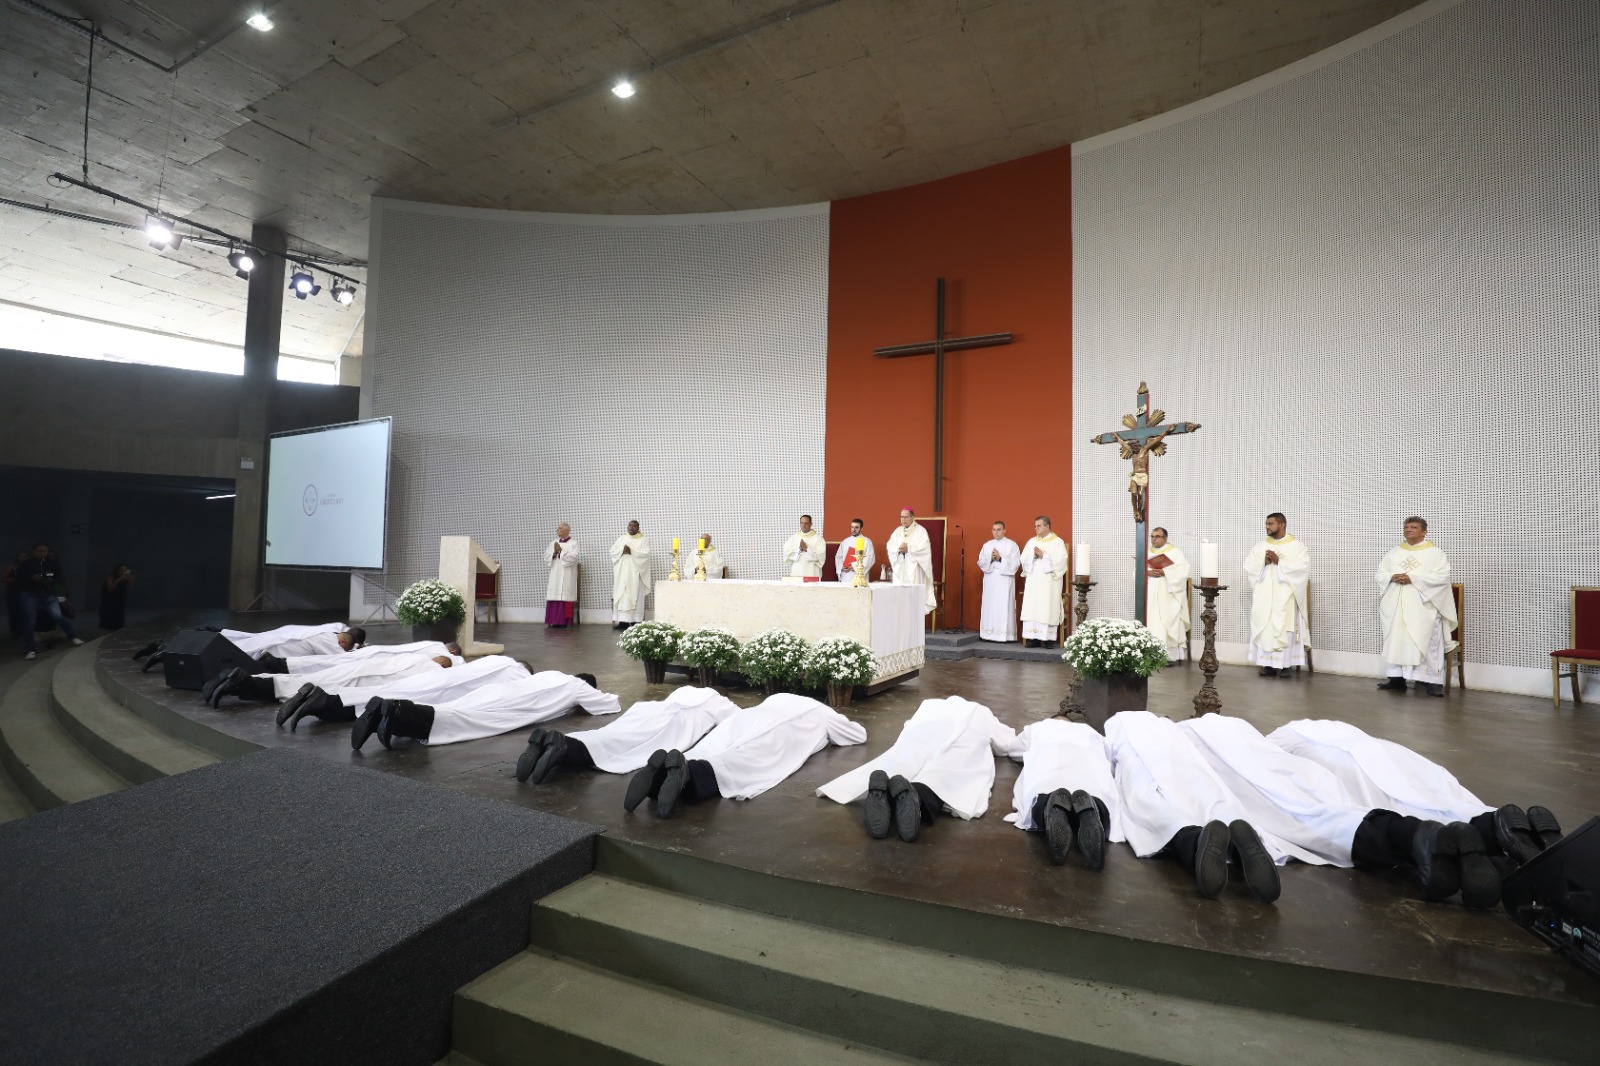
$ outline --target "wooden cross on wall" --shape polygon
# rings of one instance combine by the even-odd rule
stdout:
[[[1120,444],[1119,458],[1133,460],[1129,488],[1134,515],[1136,540],[1135,617],[1140,623],[1146,622],[1148,543],[1146,530],[1148,506],[1149,464],[1151,457],[1164,454],[1166,450],[1165,437],[1196,432],[1201,424],[1186,422],[1163,425],[1165,411],[1151,410],[1147,385],[1142,381],[1138,388],[1135,413],[1122,418],[1123,430],[1099,434],[1091,438],[1091,444]]]
[[[940,276],[937,280],[935,338],[931,341],[875,348],[872,353],[879,358],[896,358],[926,354],[934,354],[935,374],[934,430],[933,454],[934,478],[933,513],[940,513],[943,507],[942,498],[943,469],[942,465],[943,435],[944,357],[947,352],[1010,344],[1014,336],[1009,332],[948,339],[945,335],[945,305],[946,279]]]

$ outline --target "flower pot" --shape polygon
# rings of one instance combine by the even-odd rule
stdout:
[[[647,684],[659,684],[664,683],[667,663],[661,660],[644,660],[643,662]]]
[[[1085,721],[1103,734],[1105,721],[1112,715],[1124,711],[1146,710],[1148,691],[1148,679],[1132,673],[1120,673],[1097,677],[1082,677],[1080,690]]]
[[[850,706],[853,698],[853,685],[843,683],[829,682],[827,686],[827,701],[830,706],[836,709],[840,709]]]
[[[786,682],[770,678],[761,682],[761,688],[764,696],[769,697],[787,690]]]
[[[712,687],[715,682],[717,672],[714,667],[697,666],[692,668],[696,686],[704,687]]]
[[[433,622],[419,623],[412,626],[412,641],[419,641],[430,640],[448,643],[456,640],[459,622],[447,619]]]

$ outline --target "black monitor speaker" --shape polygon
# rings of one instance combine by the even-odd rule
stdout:
[[[1503,884],[1502,903],[1512,918],[1550,946],[1595,975],[1600,977],[1600,816],[1590,820],[1508,876]]]
[[[186,630],[175,635],[167,641],[162,651],[162,661],[167,687],[200,690],[207,680],[233,667],[241,667],[251,672],[255,671],[256,661],[219,633],[203,630]]]

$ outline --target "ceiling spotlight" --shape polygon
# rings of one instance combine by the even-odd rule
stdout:
[[[612,88],[613,94],[619,98],[624,99],[632,97],[635,93],[635,88],[631,82],[626,79],[621,79]]]
[[[290,277],[289,288],[297,299],[304,300],[321,292],[321,287],[315,283],[314,276],[308,271],[302,269],[297,271]]]
[[[227,257],[228,261],[234,268],[238,277],[247,280],[255,264],[254,258],[249,254],[248,250],[231,250]]]
[[[246,25],[261,32],[266,32],[274,29],[274,24],[271,18],[263,11],[259,11],[246,18]]]
[[[343,285],[336,282],[331,289],[331,296],[340,304],[346,306],[353,304],[356,293],[355,287],[349,284]]]
[[[145,229],[150,245],[158,250],[175,249],[181,244],[181,235],[177,234],[172,223],[158,216],[152,215],[147,217]]]

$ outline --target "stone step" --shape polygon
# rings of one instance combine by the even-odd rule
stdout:
[[[99,640],[67,652],[56,667],[51,686],[50,706],[56,721],[85,750],[124,779],[138,784],[216,763],[220,758],[174,737],[143,720],[112,699],[101,686],[95,667]]]
[[[549,1066],[553,1064],[595,1065],[654,1063],[682,1066],[809,1066],[859,1066],[907,1062],[911,1060],[747,1014],[554,955],[529,950],[501,965],[456,993],[452,1025],[454,1052],[486,1066]]]
[[[4,758],[0,756],[0,823],[11,821],[35,813],[35,809],[11,777],[4,764]],[[35,669],[38,663],[18,660],[0,667],[0,702],[3,702],[6,693],[14,682]]]
[[[80,747],[52,715],[51,684],[60,656],[51,656],[31,664],[31,669],[9,687],[0,703],[0,763],[35,810],[44,810],[118,791],[130,784]]]

